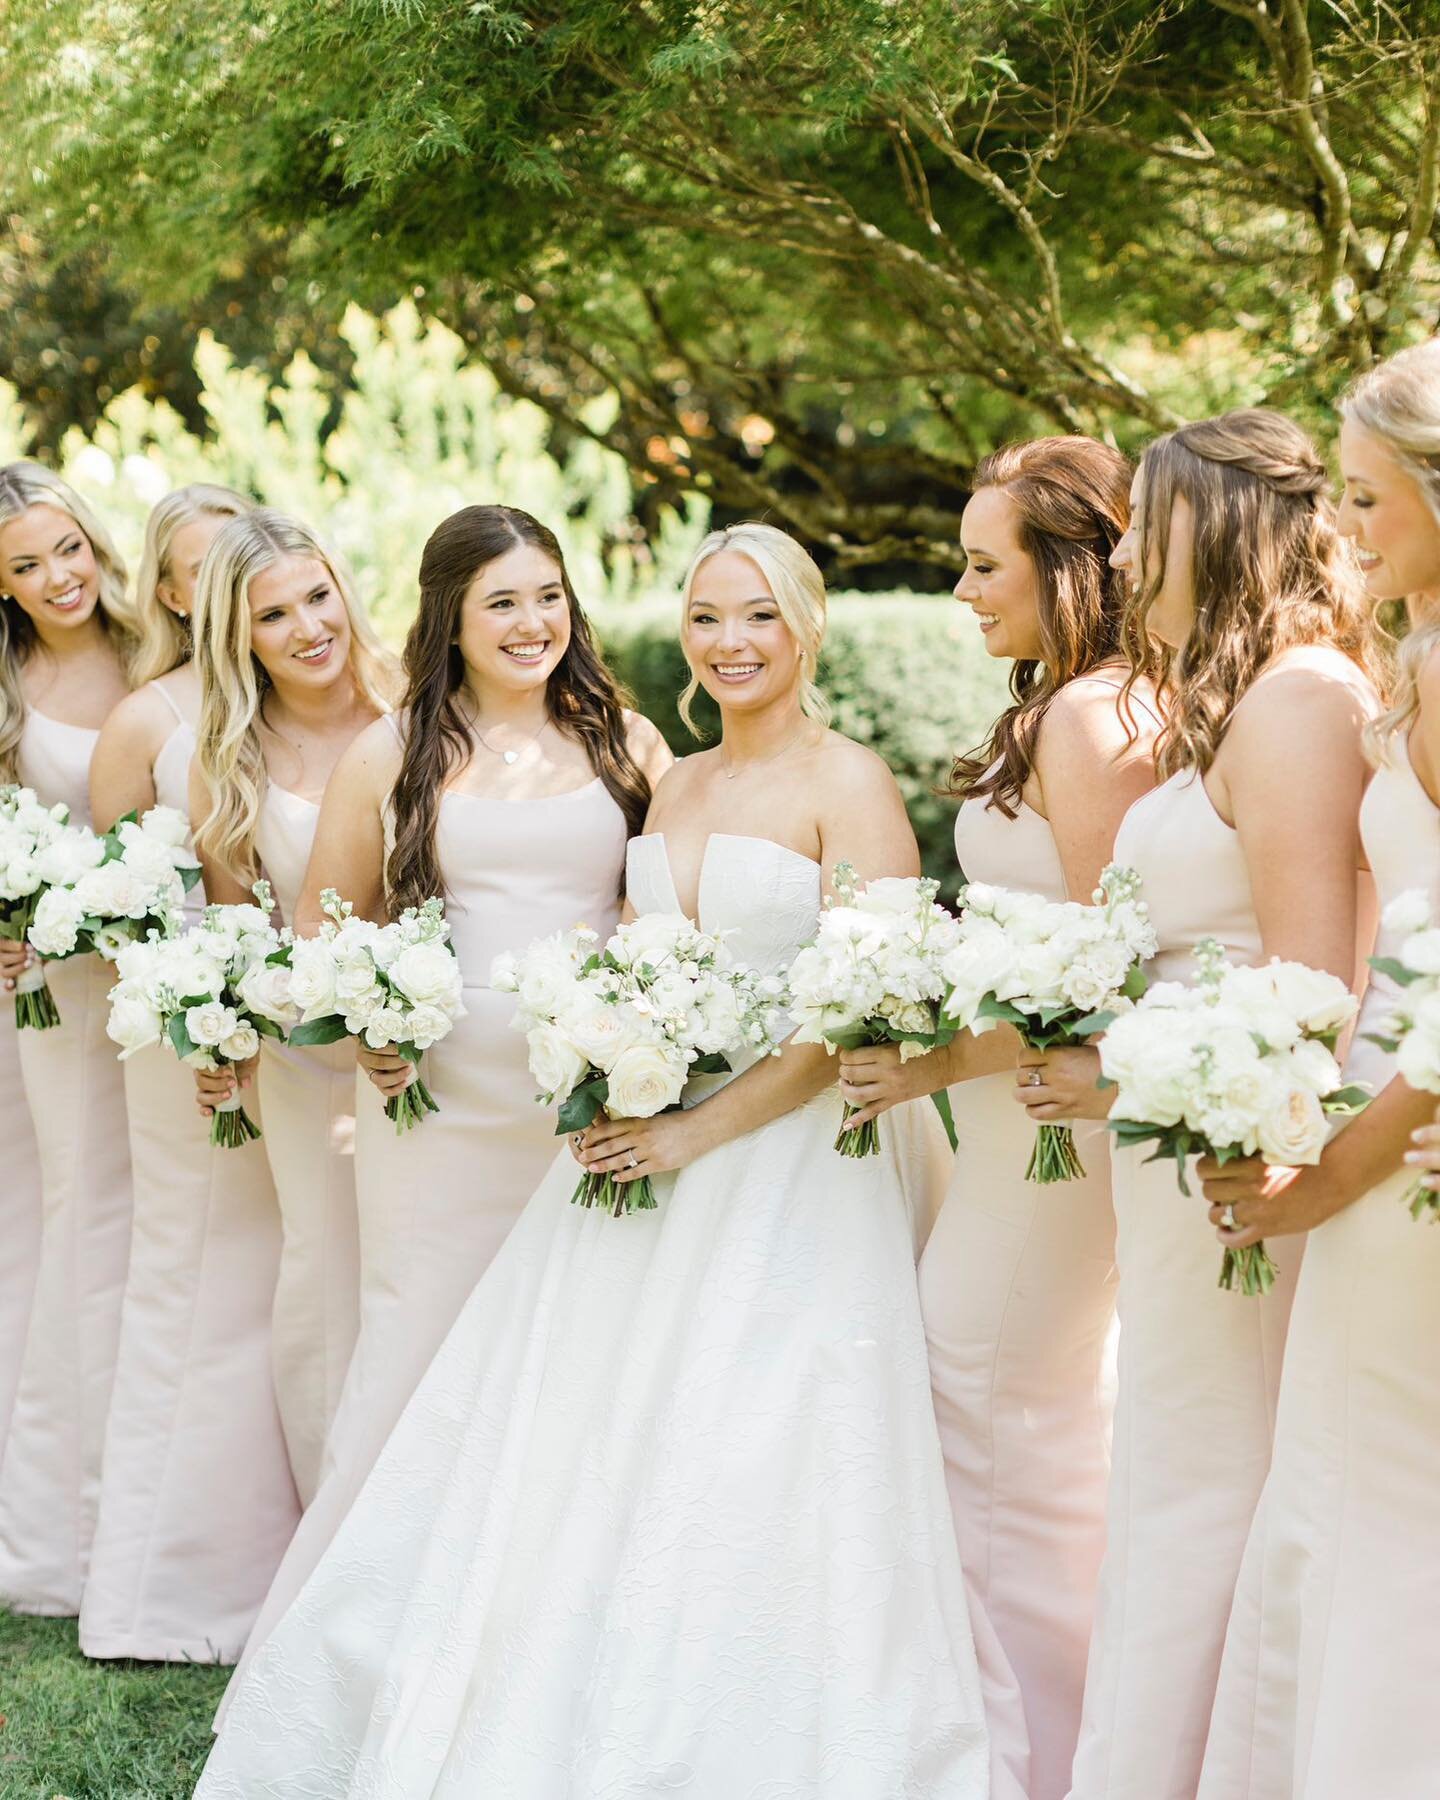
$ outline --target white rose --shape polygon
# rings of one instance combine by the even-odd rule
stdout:
[[[1440,973],[1440,928],[1419,932],[1407,938],[1401,947],[1400,960],[1408,968],[1421,975],[1434,976]]]
[[[61,957],[71,954],[76,948],[78,928],[87,911],[72,888],[50,888],[41,896],[28,932],[29,941],[42,956]]]
[[[1267,966],[1277,999],[1293,1015],[1303,1032],[1310,1036],[1331,1035],[1355,1014],[1358,1003],[1344,982],[1331,973],[1294,962],[1277,960]]]
[[[294,1023],[298,1015],[291,997],[291,971],[283,966],[253,963],[238,982],[237,995],[248,1012],[282,1026]]]
[[[629,1047],[643,1036],[643,1028],[630,1007],[595,1000],[583,992],[576,997],[575,1004],[564,1009],[560,1021],[566,1040],[596,1068],[608,1069],[622,1050]]]
[[[393,1043],[405,1041],[408,1035],[405,1015],[396,1008],[380,1005],[366,1014],[360,1032],[371,1049],[381,1049]]]
[[[221,1054],[232,1062],[242,1062],[256,1055],[260,1047],[260,1035],[249,1022],[239,1022],[234,1030],[221,1040],[217,1046]]]
[[[560,1031],[548,1026],[539,1026],[527,1034],[530,1069],[540,1091],[549,1101],[564,1100],[584,1077],[589,1066],[588,1060]]]
[[[224,984],[224,970],[199,940],[199,934],[191,933],[181,940],[165,945],[164,978],[179,999],[215,995]]]
[[[622,966],[657,965],[675,955],[683,946],[687,949],[696,929],[681,913],[652,912],[618,928],[610,944],[611,953]]]
[[[122,861],[112,861],[87,872],[75,883],[75,892],[84,904],[86,911],[99,917],[141,917],[149,908],[153,887]]]
[[[1301,1040],[1288,1052],[1282,1071],[1293,1084],[1322,1098],[1339,1088],[1343,1082],[1342,1072],[1336,1058],[1324,1044],[1314,1040]]]
[[[292,948],[290,991],[292,1001],[299,1009],[302,1020],[308,1021],[338,1012],[336,988],[336,969],[329,945],[320,938],[296,939]]]
[[[1440,1035],[1426,1028],[1413,1028],[1401,1039],[1396,1055],[1396,1069],[1411,1087],[1424,1092],[1440,1093]]]
[[[156,838],[166,845],[177,848],[186,845],[189,834],[189,821],[182,811],[168,806],[158,805],[144,812],[140,820],[140,826],[143,833]]]
[[[922,904],[919,892],[919,878],[878,878],[869,882],[864,889],[855,895],[853,905],[856,910],[879,915],[913,915],[919,912]]]
[[[107,1036],[120,1047],[119,1060],[125,1060],[140,1050],[159,1044],[162,1036],[162,1022],[160,1014],[139,995],[117,990],[112,997],[106,1028]]]
[[[104,854],[104,843],[91,832],[78,828],[68,828],[61,836],[38,851],[35,861],[36,869],[42,882],[57,886],[72,882],[99,864]]]
[[[607,1110],[612,1117],[650,1117],[678,1101],[685,1084],[687,1069],[683,1062],[678,1063],[657,1046],[639,1044],[622,1051],[609,1072]]]
[[[208,1001],[186,1010],[184,1015],[186,1030],[192,1042],[199,1047],[209,1049],[217,1047],[239,1029],[240,1021],[234,1010],[217,1001]]]
[[[1317,1163],[1328,1135],[1327,1122],[1318,1097],[1312,1091],[1296,1088],[1283,1092],[1259,1122],[1258,1150],[1267,1162],[1292,1167]]]
[[[1432,909],[1429,897],[1423,889],[1410,889],[1399,895],[1385,907],[1382,913],[1382,927],[1388,935],[1405,937],[1424,931],[1432,924]]]
[[[460,1001],[462,982],[456,957],[443,943],[434,941],[416,943],[401,949],[387,970],[388,980],[412,1003],[446,1010]]]
[[[448,1035],[452,1027],[452,1018],[447,1012],[438,1007],[417,1003],[406,1016],[404,1038],[423,1051]]]

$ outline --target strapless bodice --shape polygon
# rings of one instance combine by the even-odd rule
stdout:
[[[734,958],[765,974],[779,974],[788,969],[798,952],[815,937],[820,909],[821,869],[815,861],[768,839],[713,833],[706,844],[699,883],[698,925],[707,932],[725,933],[727,946]],[[627,893],[637,913],[681,911],[663,834],[650,834],[630,840],[627,861]]]

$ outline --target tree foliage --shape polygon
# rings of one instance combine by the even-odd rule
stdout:
[[[1102,429],[1129,443],[1187,411],[1262,398],[1315,411],[1350,370],[1434,327],[1440,299],[1440,17],[1432,0],[427,0],[49,0],[14,19],[0,90],[11,132],[0,163],[25,223],[57,256],[99,252],[149,299],[199,304],[267,257],[318,312],[352,296],[376,306],[411,291],[460,332],[505,389],[616,450],[657,498],[697,486],[722,507],[771,513],[850,564],[950,560],[968,469],[997,436],[1032,429]],[[602,426],[584,408],[606,390],[620,403]]]

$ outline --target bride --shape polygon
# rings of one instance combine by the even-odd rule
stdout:
[[[570,1205],[576,1167],[562,1152],[465,1306],[330,1549],[242,1678],[197,1794],[205,1800],[458,1800],[486,1794],[511,1800],[986,1800],[988,1753],[966,1605],[933,1418],[913,1259],[946,1177],[944,1144],[923,1101],[888,1113],[880,1156],[850,1160],[831,1149],[842,1108],[825,1051],[795,1044],[733,1078],[696,1080],[681,1110],[647,1120],[600,1120],[570,1146],[585,1167],[654,1177],[659,1209],[618,1218]],[[813,934],[828,875],[844,859],[864,878],[917,872],[917,850],[894,779],[876,755],[829,730],[814,679],[826,605],[819,569],[777,529],[746,523],[705,539],[686,582],[681,638],[693,676],[682,711],[702,687],[720,706],[721,741],[666,774],[627,861],[628,913],[684,911],[763,971],[780,972]]]

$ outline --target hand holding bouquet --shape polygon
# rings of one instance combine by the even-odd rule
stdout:
[[[132,811],[98,841],[99,855],[83,869],[67,871],[65,880],[49,880],[37,902],[28,940],[47,959],[58,960],[92,951],[113,962],[122,946],[153,935],[170,936],[178,926],[186,894],[200,877],[199,861],[187,847],[189,827],[185,816],[175,808],[156,806],[138,820]]]
[[[559,1104],[557,1135],[583,1130],[603,1111],[613,1118],[645,1118],[677,1106],[690,1076],[727,1072],[742,1053],[754,1058],[775,1050],[790,1022],[784,1011],[784,983],[733,963],[719,937],[701,931],[681,914],[651,913],[619,928],[605,945],[585,926],[537,940],[518,956],[497,956],[490,975],[493,987],[519,996],[513,1026],[527,1035],[529,1062],[543,1104]],[[616,1217],[657,1205],[649,1177],[621,1183],[607,1172],[582,1175],[571,1200],[586,1207],[601,1206]]]
[[[1037,895],[972,882],[963,892],[958,943],[947,957],[944,971],[949,987],[944,1010],[957,1026],[979,1035],[1003,1022],[1012,1025],[1025,1044],[1038,1050],[1087,1044],[1133,1003],[1146,987],[1142,963],[1156,953],[1156,941],[1135,871],[1111,864],[1103,871],[1092,904],[1048,901]],[[1084,1176],[1069,1124],[1040,1124],[1025,1178],[1043,1184]]]
[[[939,1007],[947,988],[942,963],[959,938],[956,920],[934,900],[939,884],[926,878],[883,878],[857,889],[854,869],[842,862],[834,872],[834,898],[826,901],[815,940],[798,954],[788,977],[796,1042],[823,1043],[829,1050],[896,1043],[904,1061],[950,1041],[958,1029],[943,1018]],[[855,1157],[879,1153],[879,1121],[871,1120],[853,1130],[843,1124],[834,1146],[843,1155]],[[947,1095],[943,1089],[932,1096],[954,1147],[955,1135]],[[860,1109],[846,1103],[845,1121]]]
[[[1194,952],[1198,975],[1194,985],[1166,981],[1152,987],[1129,1013],[1112,1023],[1100,1045],[1103,1074],[1118,1087],[1109,1122],[1120,1145],[1154,1144],[1151,1160],[1174,1158],[1181,1192],[1189,1196],[1184,1160],[1191,1155],[1208,1154],[1221,1164],[1241,1156],[1259,1155],[1269,1163],[1290,1167],[1317,1163],[1328,1136],[1328,1116],[1358,1113],[1368,1097],[1359,1087],[1346,1087],[1333,1051],[1339,1033],[1358,1005],[1343,981],[1328,973],[1279,959],[1258,967],[1231,965],[1214,939],[1205,939]],[[1253,1295],[1269,1291],[1277,1272],[1262,1243],[1223,1252],[1219,1286]]]
[[[1397,986],[1392,1009],[1380,1032],[1365,1034],[1369,1040],[1395,1056],[1397,1071],[1413,1089],[1440,1095],[1440,928],[1434,924],[1430,898],[1417,888],[1399,896],[1385,908],[1381,923],[1386,938],[1399,944],[1394,956],[1371,956],[1370,966]],[[1418,1179],[1403,1196],[1414,1218],[1440,1219],[1440,1192],[1429,1190]]]
[[[156,936],[121,946],[116,959],[120,979],[111,991],[107,1035],[120,1046],[120,1060],[166,1040],[185,1064],[205,1070],[246,1061],[258,1052],[261,1036],[280,1038],[298,1015],[288,998],[289,970],[283,966],[284,938],[269,921],[273,903],[266,883],[256,883],[256,905],[210,905],[196,927],[169,939]],[[239,1094],[215,1106],[210,1143],[233,1148],[261,1135],[244,1110]]]
[[[301,1019],[288,1033],[291,1044],[326,1044],[351,1034],[376,1051],[390,1046],[417,1070],[408,1087],[385,1101],[385,1112],[400,1134],[440,1109],[418,1072],[422,1052],[445,1037],[464,1012],[461,977],[439,897],[433,897],[418,908],[407,908],[399,920],[383,925],[355,917],[352,908],[332,889],[324,889],[320,900],[329,920],[316,937],[297,939],[289,946],[290,992]]]
[[[66,805],[42,806],[33,790],[13,785],[0,787],[0,938],[25,944],[41,898],[48,884],[70,882],[97,864],[103,854],[102,841],[86,828],[69,825]],[[60,1015],[45,980],[43,965],[37,962],[23,970],[16,982],[15,1004],[17,1027],[44,1029],[60,1024]]]

